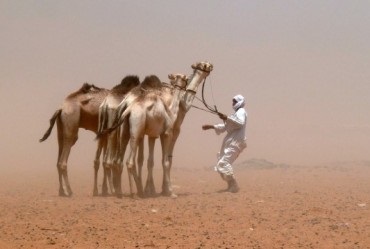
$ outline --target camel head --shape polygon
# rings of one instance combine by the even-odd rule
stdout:
[[[213,65],[211,63],[207,62],[198,62],[196,63],[195,63],[191,66],[194,70],[193,74],[189,77],[189,82],[187,86],[187,91],[193,91],[195,94],[197,91],[198,86],[202,83],[202,82],[210,73],[213,69]]]
[[[213,65],[211,63],[207,62],[196,62],[198,63],[194,63],[191,67],[196,70],[199,70],[209,73],[213,70]]]
[[[173,87],[178,87],[180,89],[186,89],[186,87],[188,79],[186,75],[177,73],[178,74],[169,74],[168,76],[171,82],[171,85],[175,86]]]

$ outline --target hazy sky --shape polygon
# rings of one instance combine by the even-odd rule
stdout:
[[[56,128],[47,141],[40,144],[38,140],[49,126],[49,119],[68,94],[78,89],[85,82],[93,83],[101,87],[110,88],[117,84],[126,74],[138,74],[142,80],[148,74],[156,74],[165,82],[169,73],[178,72],[188,74],[192,72],[190,65],[197,61],[208,60],[214,64],[214,69],[206,83],[207,100],[229,115],[232,111],[231,98],[238,93],[244,95],[247,101],[248,121],[248,149],[239,157],[238,162],[254,158],[263,158],[277,163],[312,164],[348,160],[370,160],[370,1],[321,1],[266,1],[260,0],[220,1],[216,0],[200,1],[102,1],[86,0],[70,1],[44,0],[26,1],[0,0],[0,103],[2,107],[0,151],[1,168],[11,167],[46,168],[55,167],[57,152]],[[206,167],[214,164],[223,136],[216,136],[213,131],[201,131],[201,125],[205,123],[218,123],[219,119],[215,116],[192,108],[186,118],[175,150],[174,167]],[[70,168],[91,168],[96,146],[93,133],[81,130],[79,140],[73,149],[70,158]],[[156,158],[161,158],[157,151]]]

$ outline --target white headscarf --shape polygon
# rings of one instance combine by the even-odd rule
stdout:
[[[233,108],[235,112],[236,111],[240,108],[244,107],[245,103],[245,98],[241,95],[237,95],[233,98],[236,102],[234,106],[233,104]]]

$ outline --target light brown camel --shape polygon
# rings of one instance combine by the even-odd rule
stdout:
[[[109,92],[109,90],[97,87],[86,82],[79,90],[66,97],[60,109],[56,110],[50,121],[50,126],[40,141],[41,142],[45,141],[49,136],[56,121],[57,124],[58,138],[58,145],[59,149],[58,154],[57,166],[59,178],[59,196],[71,196],[72,192],[68,178],[67,163],[71,148],[74,145],[78,138],[78,129],[81,128],[92,131],[96,133],[98,129],[98,119],[99,107]],[[95,170],[99,167],[100,161],[100,156],[102,151],[106,146],[106,139],[103,138],[98,143],[98,147],[96,152],[94,164]],[[67,193],[66,195],[63,185],[63,179]]]
[[[128,159],[135,161],[137,153],[137,148],[140,147],[140,150],[138,154],[138,159],[140,165],[143,161],[143,154],[142,150],[143,148],[142,141],[144,134],[140,134],[133,138],[132,133],[137,127],[130,129],[131,125],[129,121],[130,117],[134,117],[138,114],[146,114],[140,110],[149,108],[154,116],[149,116],[148,120],[155,118],[158,123],[157,129],[162,129],[162,127],[171,121],[167,114],[162,120],[163,115],[159,117],[157,113],[163,112],[171,114],[165,105],[163,105],[162,100],[159,96],[161,95],[162,84],[156,75],[152,75],[145,78],[143,82],[139,86],[135,88],[124,98],[119,107],[123,105],[126,107],[117,111],[119,112],[125,110],[132,110],[132,113],[126,112],[127,119],[115,120],[113,127],[109,128],[109,133],[113,131],[122,124],[123,137],[126,137],[126,141],[121,142],[126,145],[130,139],[130,144],[131,152]],[[137,175],[136,168],[128,165],[127,169],[129,177],[130,192],[133,196],[133,184],[132,177],[135,180],[137,191],[140,196],[142,195],[142,185]],[[120,186],[121,181],[122,167],[120,167],[116,175],[115,185],[117,197],[122,197],[121,184]],[[119,150],[122,158],[125,151],[125,146],[122,146],[123,150]],[[104,131],[97,136],[99,137],[108,132]],[[133,142],[135,140],[135,150],[132,150]],[[142,103],[144,99],[150,101],[143,104]],[[146,119],[147,117],[142,115],[141,118]],[[157,132],[155,129],[153,132]]]
[[[213,65],[208,62],[199,62],[192,65],[193,70],[193,74],[189,77],[188,84],[186,88],[186,94],[182,96],[177,116],[173,128],[173,132],[172,139],[169,146],[168,159],[168,167],[165,168],[163,173],[162,194],[167,196],[176,197],[176,195],[173,191],[170,176],[170,172],[172,167],[172,163],[174,148],[177,140],[180,134],[182,124],[184,120],[186,114],[191,107],[199,86],[203,82],[213,69]]]
[[[169,77],[171,84],[172,85],[162,84],[160,97],[161,97],[164,103],[169,109],[172,113],[174,122],[176,122],[179,111],[179,107],[181,99],[185,93],[188,78],[182,74],[171,74],[167,77]],[[154,160],[154,154],[155,138],[148,137],[149,153],[147,164],[148,173],[144,191],[145,196],[155,196],[156,194],[153,176]],[[141,183],[142,176],[142,172],[143,160],[138,160],[138,172],[139,182]],[[163,146],[165,142],[164,137],[160,135],[161,139],[162,149],[162,154],[164,154],[163,150]],[[144,151],[140,147],[142,147],[144,143],[140,142],[139,147],[139,151]],[[171,128],[171,139],[173,135],[173,130]],[[169,147],[171,144],[171,140],[169,140]]]
[[[129,174],[130,193],[133,194],[133,184],[132,177],[135,181],[138,195],[141,197],[143,194],[141,179],[141,173],[137,174],[136,169],[136,159],[137,151],[145,135],[148,135],[149,147],[149,154],[148,165],[149,169],[153,167],[149,165],[153,162],[154,143],[156,138],[161,137],[162,147],[162,163],[164,168],[168,158],[167,153],[172,134],[172,129],[178,110],[180,98],[180,91],[175,87],[173,96],[170,106],[166,105],[163,98],[162,84],[156,76],[151,76],[144,79],[144,82],[152,82],[151,85],[156,85],[158,86],[150,90],[137,92],[136,94],[133,90],[130,94],[135,95],[134,101],[128,103],[123,101],[125,106],[127,107],[121,116],[119,123],[123,122],[127,118],[130,135],[130,147],[127,163],[127,167]],[[149,170],[148,177],[151,178],[151,170]]]
[[[139,162],[139,177],[136,173],[135,160],[135,156],[137,148],[144,135],[148,135],[149,140],[148,178],[146,183],[145,192],[149,195],[155,195],[155,190],[152,175],[154,146],[154,142],[156,137],[160,136],[162,145],[162,157],[163,175],[162,194],[175,197],[176,196],[173,192],[170,179],[170,171],[172,163],[172,154],[176,140],[180,132],[180,127],[184,119],[186,113],[190,108],[195,96],[198,86],[209,74],[213,68],[212,64],[205,62],[201,62],[192,65],[194,72],[192,76],[185,95],[179,91],[170,93],[162,88],[162,92],[155,91],[140,98],[134,97],[130,99],[130,96],[119,105],[118,112],[118,116],[120,120],[117,124],[125,121],[128,122],[131,136],[130,137],[131,150],[127,165],[129,172],[129,177],[132,174],[136,182],[137,190],[140,196],[142,190],[141,179],[141,166]],[[130,181],[130,190],[132,195],[132,186]],[[183,87],[180,82],[179,88]]]
[[[144,98],[148,94],[159,94],[163,100],[165,100],[169,105],[172,100],[175,85],[177,88],[180,85],[184,90],[186,85],[186,76],[182,75],[173,75],[169,75],[171,84],[161,83],[157,77],[153,75],[146,78],[137,88],[132,90],[129,94],[125,96],[124,101],[122,101],[120,113],[123,113],[122,105],[126,107],[132,103],[139,97]],[[113,177],[115,186],[115,190],[117,197],[122,197],[121,182],[121,177],[123,166],[123,159],[127,145],[130,139],[129,123],[123,119],[123,125],[118,124],[117,119],[115,122],[115,126],[110,128],[108,133],[99,128],[99,132],[104,133],[114,134],[116,130],[121,130],[121,137],[120,144],[114,148],[117,151],[113,152],[111,160],[118,162],[113,166],[114,172]],[[143,155],[143,138],[138,139],[138,149],[137,158],[139,169],[138,179],[141,183],[141,175],[144,156]],[[132,180],[129,176],[130,186],[132,191]],[[180,79],[184,82],[181,83],[175,82]],[[112,126],[111,122],[104,127]],[[128,172],[130,175],[130,170],[128,167]],[[141,193],[142,186],[139,191]],[[147,163],[150,164],[150,159]],[[99,139],[100,135],[97,136]],[[133,194],[133,191],[130,192]]]
[[[99,124],[98,133],[108,128],[112,125],[114,118],[115,111],[117,107],[129,91],[140,84],[139,77],[137,76],[129,75],[124,78],[120,84],[111,89],[108,95],[100,106],[99,111]],[[123,159],[118,153],[120,149],[125,150],[127,143],[128,138],[123,137],[127,135],[127,131],[125,134],[119,127],[107,136],[107,148],[103,154],[103,165],[106,177],[108,175],[108,181],[111,177],[111,170],[116,170],[122,165]],[[103,178],[103,184],[102,195],[104,196],[108,195],[107,183],[106,182],[107,178]],[[110,188],[112,193],[114,193],[114,188],[111,180],[109,180]],[[98,195],[98,190],[94,188],[94,195]],[[96,174],[95,176],[95,182],[96,180]],[[113,180],[116,180],[114,176]]]

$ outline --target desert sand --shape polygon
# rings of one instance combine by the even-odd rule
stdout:
[[[125,196],[121,199],[114,197],[92,197],[93,175],[93,168],[70,169],[70,178],[74,195],[69,198],[58,197],[58,184],[56,167],[40,171],[26,170],[22,171],[9,169],[1,174],[0,204],[0,248],[370,248],[370,162],[339,163],[311,166],[280,165],[261,160],[249,160],[235,165],[236,174],[241,190],[235,194],[218,191],[226,186],[210,167],[201,167],[189,169],[174,166],[172,173],[173,186],[179,198],[160,197],[141,199],[135,199]],[[160,192],[161,168],[156,165],[156,189]],[[123,191],[128,194],[125,176],[123,176]]]

